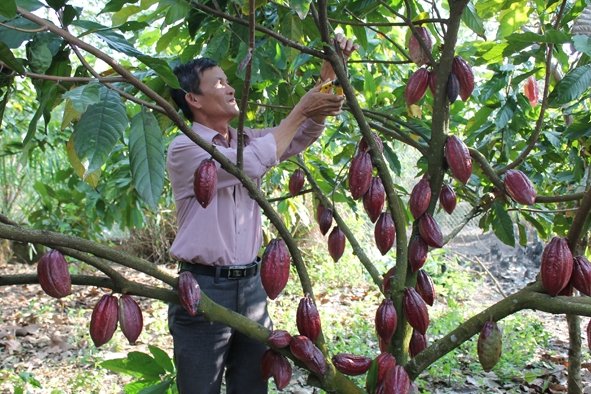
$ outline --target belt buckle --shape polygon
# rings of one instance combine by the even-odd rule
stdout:
[[[228,269],[227,279],[240,279],[245,277],[246,275],[246,269],[248,268],[241,266],[229,266]]]

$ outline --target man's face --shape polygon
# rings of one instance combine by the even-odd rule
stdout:
[[[200,86],[201,94],[196,95],[201,106],[202,107],[198,110],[211,119],[217,120],[224,119],[230,121],[239,115],[239,109],[236,101],[234,97],[235,90],[228,84],[228,80],[223,70],[219,66],[204,70],[201,77]]]

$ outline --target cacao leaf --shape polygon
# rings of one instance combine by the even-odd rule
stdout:
[[[86,170],[84,166],[80,161],[74,149],[73,144],[73,135],[71,135],[70,140],[66,144],[66,149],[69,161],[76,174],[95,189],[97,188],[100,177],[102,172],[101,168],[85,176]]]
[[[13,19],[17,14],[17,9],[16,5],[15,0],[3,0],[0,4],[0,15],[4,16],[9,19]]]
[[[483,21],[478,14],[476,8],[472,2],[468,2],[467,6],[462,14],[462,21],[477,35],[482,38],[484,38],[485,30],[484,31]]]
[[[99,15],[105,13],[112,12],[116,12],[122,9],[122,7],[126,4],[134,4],[138,2],[138,0],[110,0],[105,6],[98,14]]]
[[[509,215],[502,205],[495,201],[492,206],[492,223],[493,231],[500,241],[510,246],[515,246],[515,236],[513,227],[513,223]]]
[[[147,108],[144,107],[133,117],[131,122],[129,142],[130,154],[130,167],[135,188],[142,199],[152,208],[156,209],[164,187],[165,169],[165,161],[163,137],[156,118]]]
[[[558,82],[548,97],[548,106],[557,107],[579,98],[589,87],[591,83],[591,65],[587,64],[576,68],[568,73],[560,82]]]
[[[100,101],[100,92],[101,84],[94,82],[75,88],[63,94],[62,97],[65,98],[70,99],[74,108],[80,113],[84,113],[89,105],[95,104]]]
[[[148,345],[149,350],[157,364],[162,367],[165,371],[173,373],[175,369],[172,360],[168,354],[163,350],[153,345]]]
[[[1,41],[0,42],[0,61],[4,62],[6,65],[20,74],[25,74],[26,71],[22,64],[18,61],[12,52],[8,45]]]

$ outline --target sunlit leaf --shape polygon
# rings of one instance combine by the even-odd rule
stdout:
[[[576,68],[567,74],[565,76],[554,88],[547,99],[550,106],[559,106],[570,102],[580,97],[590,87],[591,81],[591,65],[584,65]]]
[[[86,170],[84,166],[80,161],[75,151],[74,147],[73,138],[73,134],[70,139],[66,144],[66,150],[68,157],[68,159],[75,173],[82,179],[94,188],[96,189],[98,185],[102,170],[100,168],[93,172],[85,176]]]
[[[484,37],[485,32],[484,27],[483,21],[478,15],[474,4],[470,1],[467,5],[462,15],[462,21],[476,34],[481,37]]]

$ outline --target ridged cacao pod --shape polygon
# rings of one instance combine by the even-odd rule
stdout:
[[[423,49],[417,37],[413,34],[411,34],[409,40],[409,56],[412,61],[419,67],[429,62],[429,56]],[[415,27],[418,34],[425,43],[427,47],[431,52],[433,47],[433,39],[429,31],[426,27]]]
[[[188,271],[184,271],[179,274],[178,289],[178,293],[182,306],[188,311],[191,316],[195,316],[197,313],[201,298],[201,293],[200,288],[196,280],[192,274]]]
[[[587,336],[587,340],[588,348],[591,352],[591,318],[587,326],[586,330]]]
[[[409,346],[410,357],[413,358],[422,351],[427,348],[428,344],[428,340],[427,335],[422,334],[415,330],[413,330]]]
[[[369,147],[365,137],[362,137],[359,143],[359,151],[362,152],[367,152],[369,149]],[[381,152],[383,152],[383,142],[379,136],[376,132],[373,132],[372,134]]]
[[[436,81],[436,74],[432,69],[430,72],[429,70],[428,81],[428,85],[431,93],[433,97],[435,97]]]
[[[425,302],[428,306],[433,306],[436,296],[436,293],[433,280],[430,276],[426,271],[422,269],[418,271],[417,282],[415,288],[417,292]]]
[[[375,321],[376,331],[378,335],[386,345],[389,343],[396,329],[398,320],[396,310],[391,299],[384,299],[381,303],[376,312]]]
[[[306,361],[311,360],[314,356],[314,349],[315,347],[311,340],[306,336],[302,335],[293,336],[289,346],[292,353],[296,358],[302,361]]]
[[[384,208],[386,196],[384,187],[382,181],[380,177],[372,177],[369,189],[363,196],[363,205],[366,212],[372,223],[376,222]]]
[[[573,258],[567,242],[565,238],[558,237],[554,237],[544,249],[542,254],[540,271],[541,271],[542,284],[549,294],[553,296],[558,295],[562,289],[566,287],[571,277],[573,268]]]
[[[572,275],[570,280],[573,286],[583,294],[591,297],[591,263],[586,257],[582,256],[577,256],[573,258],[573,270]]]
[[[531,106],[534,107],[538,104],[539,96],[539,90],[537,82],[534,76],[530,76],[525,82],[524,91],[525,96],[527,97],[529,101]]]
[[[397,364],[395,357],[391,354],[387,352],[383,352],[378,355],[376,359],[378,367],[377,381],[382,382],[388,370],[389,370],[396,366]]]
[[[202,161],[194,173],[194,181],[193,185],[196,198],[200,205],[205,209],[211,202],[216,192],[217,184],[217,169],[213,157]]]
[[[274,363],[275,359],[279,354],[272,349],[267,349],[263,354],[261,361],[260,368],[260,372],[264,380],[268,380],[273,375]]]
[[[262,257],[261,270],[261,279],[263,287],[270,299],[275,299],[285,287],[289,279],[290,267],[290,255],[284,241],[279,238],[271,240],[266,248]]]
[[[310,297],[307,295],[301,299],[297,310],[296,319],[296,323],[299,333],[309,338],[312,342],[316,341],[321,331],[321,322],[318,310]]]
[[[410,77],[405,88],[405,96],[407,107],[418,102],[422,99],[426,91],[427,87],[429,83],[429,72],[424,68],[418,68]]]
[[[391,287],[391,283],[390,278],[394,275],[396,271],[396,267],[392,266],[384,275],[382,284],[383,292],[383,293],[387,295],[390,293]]]
[[[331,232],[328,239],[328,250],[330,255],[333,259],[334,262],[336,262],[340,259],[344,252],[345,246],[345,236],[342,230],[336,225]]]
[[[386,212],[382,212],[379,217],[376,223],[374,230],[374,237],[378,248],[382,255],[384,255],[390,250],[394,243],[396,230],[395,226],[390,213]]]
[[[361,375],[367,372],[371,366],[372,360],[371,358],[359,355],[350,354],[346,353],[340,353],[332,356],[332,361],[335,366],[337,370],[344,374],[352,376],[356,376]]]
[[[462,57],[456,56],[453,61],[452,66],[451,72],[455,74],[459,82],[459,94],[461,99],[465,101],[469,98],[472,93],[474,89],[474,75],[470,66]]]
[[[573,296],[574,288],[570,281],[569,282],[558,294],[558,296],[565,296],[569,297]]]
[[[118,302],[117,297],[108,294],[104,294],[95,306],[91,315],[90,328],[90,335],[96,347],[99,347],[108,342],[112,337],[117,327],[118,317]]]
[[[275,384],[278,390],[283,390],[289,383],[291,379],[292,373],[292,369],[291,365],[289,361],[285,356],[278,354],[275,358],[273,365],[273,376]]]
[[[496,323],[491,321],[485,322],[478,339],[477,349],[479,361],[484,371],[489,372],[499,362],[502,352],[502,335]]]
[[[383,389],[384,394],[408,394],[410,387],[410,379],[407,373],[403,367],[399,365],[396,365],[386,372],[386,374],[382,383]]]
[[[309,360],[304,360],[304,364],[313,372],[319,375],[323,375],[326,374],[327,364],[326,366],[326,361],[323,354],[320,349],[313,345],[313,357]]]
[[[445,155],[447,163],[454,177],[464,184],[466,184],[470,178],[472,171],[472,163],[469,151],[464,142],[454,135],[452,135],[447,138],[445,145]]]
[[[452,71],[449,75],[447,84],[446,88],[446,92],[448,99],[451,103],[455,102],[458,96],[460,88],[459,81],[456,75]]]
[[[126,294],[119,298],[118,317],[120,329],[128,340],[130,344],[134,344],[141,333],[143,326],[143,318],[141,309],[135,300],[130,295]]]
[[[57,298],[61,298],[71,294],[71,278],[68,269],[68,265],[63,255],[57,250],[50,250],[43,255],[39,261],[37,267],[37,273],[39,282],[43,290],[52,297]]]
[[[284,330],[276,330],[272,331],[268,339],[271,345],[278,348],[283,348],[289,346],[290,343],[292,338],[291,334],[288,331]]]
[[[428,245],[419,234],[412,239],[408,252],[410,265],[412,273],[416,272],[423,267],[427,259],[428,253]]]
[[[413,188],[410,195],[409,203],[410,211],[412,215],[415,220],[419,218],[428,208],[432,193],[429,182],[427,178],[423,177]]]
[[[301,190],[303,186],[305,177],[304,178],[304,173],[301,169],[297,168],[292,174],[289,180],[289,185],[288,185],[291,196],[295,196],[298,195]]]
[[[319,226],[321,232],[324,236],[332,226],[333,216],[333,212],[331,208],[328,208],[321,204],[318,204],[316,214],[316,219]]]
[[[352,198],[356,200],[362,197],[368,190],[371,182],[373,166],[371,160],[371,156],[366,152],[360,152],[352,159],[348,175],[348,182],[349,188]]]
[[[518,170],[510,169],[505,173],[504,182],[505,189],[511,198],[518,203],[526,205],[532,205],[535,203],[536,193],[533,185],[529,178],[522,172]]]
[[[414,288],[407,287],[404,291],[403,302],[403,310],[407,320],[410,325],[421,334],[425,334],[429,324],[429,317],[426,305],[422,298]]]
[[[441,231],[437,223],[431,214],[426,212],[420,217],[419,222],[419,232],[424,242],[429,246],[436,248],[441,248],[443,245],[443,236]]]
[[[444,184],[441,189],[439,197],[439,201],[441,206],[448,214],[452,214],[455,209],[457,202],[457,197],[455,192],[453,188],[448,184]]]

